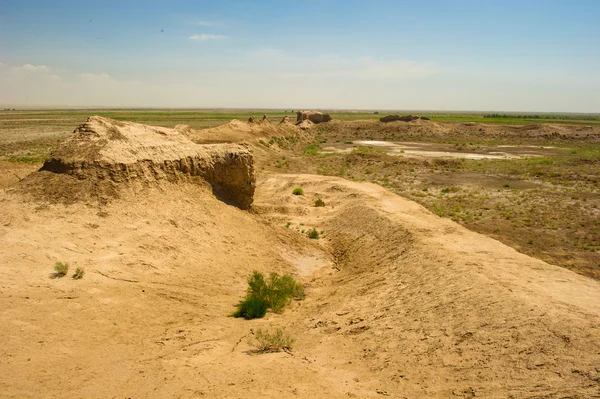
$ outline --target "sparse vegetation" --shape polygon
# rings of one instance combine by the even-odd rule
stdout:
[[[323,207],[325,206],[325,202],[321,199],[320,198],[316,200],[315,201],[315,206],[318,207]]]
[[[56,262],[54,266],[54,273],[50,276],[53,278],[59,278],[63,277],[68,274],[69,267],[68,263],[64,262]]]
[[[75,272],[72,277],[74,279],[78,279],[76,280],[82,279],[85,273],[85,271],[83,268],[77,267],[79,268],[76,268]]]
[[[282,311],[289,304],[292,299],[302,299],[304,296],[304,287],[291,276],[287,274],[281,276],[276,273],[271,273],[268,279],[265,279],[264,275],[255,270],[248,280],[248,287],[246,297],[243,301],[238,304],[237,309],[232,315],[234,317],[242,317],[246,319],[262,318],[268,309],[278,313]]]
[[[317,228],[314,228],[309,230],[308,229],[307,234],[308,238],[313,239],[318,239],[320,238],[320,234],[319,233],[316,229]]]
[[[273,329],[266,329],[264,330],[259,328],[255,333],[255,339],[254,346],[261,352],[273,352],[288,351],[292,349],[295,339],[290,336],[281,328]]]
[[[292,192],[295,195],[299,196],[304,195],[304,190],[301,188],[294,188]]]

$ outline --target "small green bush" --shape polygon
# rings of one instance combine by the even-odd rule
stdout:
[[[323,207],[325,206],[325,202],[321,199],[317,199],[316,201],[315,199],[315,206],[318,207]]]
[[[292,193],[295,195],[304,195],[304,190],[301,188],[295,188]]]
[[[278,352],[282,350],[291,350],[294,343],[295,339],[286,334],[284,330],[280,328],[274,330],[266,329],[267,330],[258,329],[255,334],[256,341],[254,344],[260,352]]]
[[[79,268],[76,268],[75,272],[72,277],[74,279],[82,279],[85,273],[85,271],[83,268],[77,267]]]
[[[253,296],[248,297],[237,306],[237,310],[234,312],[232,316],[237,318],[241,317],[247,320],[264,317],[268,308],[266,301],[261,298]]]
[[[307,231],[307,234],[308,238],[313,239],[319,239],[320,235],[316,228],[314,228],[312,229]]]
[[[281,312],[288,303],[293,299],[300,299],[304,297],[304,287],[287,274],[282,276],[276,273],[271,273],[267,280],[262,273],[255,270],[248,280],[248,288],[246,298],[239,304],[237,310],[231,315],[234,317],[242,317],[246,319],[262,318],[266,313],[267,309],[271,309],[275,312]]]
[[[52,275],[53,278],[59,278],[63,277],[68,273],[69,267],[68,263],[58,262],[54,265],[54,271],[55,271]]]

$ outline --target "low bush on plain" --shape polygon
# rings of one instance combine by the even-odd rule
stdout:
[[[295,195],[304,195],[304,190],[301,188],[294,188],[293,192],[291,192]]]
[[[255,334],[256,341],[253,345],[261,352],[277,352],[291,350],[294,343],[295,339],[286,334],[284,330],[279,328],[273,330],[269,329],[261,330],[263,329],[258,329]]]
[[[323,207],[325,206],[325,202],[321,199],[317,199],[316,201],[315,199],[315,206],[318,207]]]
[[[234,317],[242,317],[246,319],[262,318],[266,313],[267,309],[277,312],[283,311],[284,307],[290,303],[292,299],[302,299],[304,296],[304,289],[302,285],[287,274],[281,276],[276,273],[271,273],[267,280],[262,273],[255,270],[248,280],[248,287],[246,297],[243,301],[238,304],[236,311],[231,315]]]
[[[74,279],[78,279],[76,280],[82,279],[85,273],[85,271],[83,268],[77,267],[79,268],[76,268],[75,272],[72,277]]]
[[[57,262],[54,266],[54,273],[50,276],[53,278],[59,278],[63,277],[68,273],[69,267],[68,263],[64,262]]]

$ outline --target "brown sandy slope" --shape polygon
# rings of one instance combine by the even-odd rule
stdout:
[[[290,392],[293,387],[272,378],[276,369],[289,368],[297,374],[292,384],[311,388],[317,382],[324,389],[329,385],[299,358],[288,359],[288,355],[251,356],[245,338],[251,328],[284,320],[286,315],[250,323],[227,317],[244,294],[247,276],[254,270],[298,273],[287,258],[315,260],[314,264],[327,263],[328,255],[315,244],[281,228],[275,229],[250,214],[216,200],[208,188],[187,184],[172,185],[165,183],[137,195],[122,194],[122,198],[100,207],[79,203],[70,205],[25,203],[11,193],[0,193],[0,259],[3,277],[0,286],[0,334],[3,338],[1,349],[0,397],[22,398],[197,397],[204,393],[209,397],[247,397],[245,392]],[[50,279],[56,261],[70,262],[72,274],[76,266],[86,268],[84,279],[78,281],[70,278]]]
[[[600,283],[528,257],[498,242],[469,231],[375,185],[352,183],[342,179],[305,175],[272,175],[257,184],[256,209],[265,216],[255,216],[216,200],[207,188],[186,184],[161,184],[139,195],[127,195],[104,206],[21,203],[10,191],[1,194],[0,252],[3,268],[1,294],[2,374],[0,388],[4,397],[87,397],[349,397],[461,397],[514,398],[597,397],[600,338]],[[264,320],[244,321],[226,317],[243,294],[246,276],[254,269],[295,272],[308,283],[307,298],[281,315],[270,315]],[[248,343],[252,329],[263,326],[282,326],[298,340],[293,353],[254,354]],[[83,280],[49,279],[55,261],[66,261],[87,271]],[[324,229],[328,238],[316,242],[283,227],[284,220]],[[310,206],[316,193],[328,204],[323,209]],[[292,187],[304,186],[305,197],[291,196]]]
[[[185,125],[179,125],[174,128],[186,135],[193,141],[200,144],[205,144],[246,141],[247,142],[258,142],[258,140],[281,135],[302,134],[302,130],[291,123],[287,122],[280,123],[270,122],[256,122],[252,123],[240,121],[234,119],[228,123],[217,127],[205,129],[194,130]]]

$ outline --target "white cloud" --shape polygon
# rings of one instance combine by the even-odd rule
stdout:
[[[30,72],[49,72],[51,68],[49,66],[43,65],[39,65],[25,64],[20,67],[16,67],[18,69]]]
[[[195,34],[193,35],[188,37],[188,39],[196,41],[203,41],[218,40],[222,40],[227,38],[227,36],[216,34]]]
[[[211,27],[215,26],[215,23],[213,22],[208,21],[204,20],[200,20],[195,24],[204,27]]]
[[[110,77],[108,74],[104,73],[81,73],[78,75],[80,78],[87,79],[95,79],[93,80],[102,79],[110,79]]]

